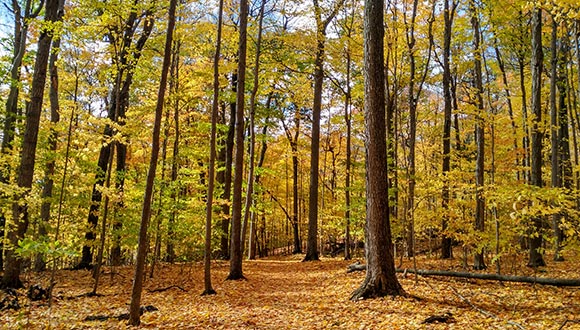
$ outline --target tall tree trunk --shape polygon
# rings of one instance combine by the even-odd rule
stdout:
[[[551,157],[551,184],[552,188],[559,188],[562,186],[559,160],[559,130],[558,126],[559,122],[558,117],[557,100],[558,68],[558,53],[557,49],[558,37],[558,25],[553,14],[551,18],[552,24],[550,53],[551,59],[550,66],[550,99],[549,97],[550,107]],[[557,214],[552,215],[552,222],[555,234],[555,249],[554,260],[558,260],[560,256],[559,246],[561,242],[558,241],[558,237],[559,225],[561,221],[561,214],[557,213]]]
[[[18,113],[19,86],[22,63],[26,50],[29,22],[36,17],[42,8],[42,3],[32,12],[32,0],[25,1],[24,15],[22,15],[22,10],[17,0],[12,2],[12,11],[14,15],[14,28],[13,57],[10,69],[10,89],[6,104],[2,135],[2,140],[0,148],[0,155],[4,156],[10,154],[12,150],[12,145],[15,135],[15,129]],[[2,163],[2,170],[0,170],[0,183],[5,184],[9,183],[11,174],[11,164]],[[0,237],[5,237],[5,226],[6,218],[5,214],[0,212]],[[4,261],[3,256],[4,244],[4,240],[0,240],[0,270],[3,270]]]
[[[250,213],[254,199],[254,182],[255,178],[254,173],[255,166],[254,162],[255,156],[255,126],[256,104],[256,98],[259,86],[259,77],[260,63],[262,32],[262,27],[266,0],[262,0],[259,13],[258,24],[258,34],[256,44],[256,51],[253,72],[253,86],[250,97],[250,118],[249,128],[250,132],[248,170],[247,186],[243,220],[242,237],[242,241],[245,239]],[[244,245],[242,242],[242,255],[244,249]]]
[[[257,212],[253,209],[251,215],[250,229],[249,248],[248,259],[251,260],[255,259],[256,253],[257,241],[256,220]],[[262,131],[263,140],[262,140],[260,153],[257,165],[257,168],[261,168],[263,165],[267,148],[267,141],[265,137],[267,131],[269,118],[266,118],[266,124],[263,126]],[[259,187],[261,175],[258,172],[255,179],[255,185]],[[270,94],[267,101],[266,108],[270,108],[271,96]]]
[[[448,228],[449,215],[450,187],[449,178],[451,154],[451,113],[452,108],[451,85],[451,70],[450,66],[451,48],[451,37],[453,18],[457,4],[453,0],[450,8],[449,0],[444,0],[444,22],[445,20],[444,33],[443,66],[443,83],[444,105],[443,151],[442,171],[443,175],[442,204],[443,211],[442,222],[442,252],[441,256],[445,259],[452,258],[452,244],[450,235],[446,232]]]
[[[212,295],[216,293],[211,284],[211,241],[213,206],[213,199],[215,176],[216,149],[217,123],[219,104],[219,62],[221,54],[222,23],[223,13],[223,0],[220,0],[219,2],[216,43],[213,66],[213,94],[211,120],[210,147],[210,155],[208,173],[208,185],[206,201],[205,245],[204,248],[204,290],[202,295]]]
[[[567,190],[572,187],[572,166],[570,154],[570,143],[568,113],[568,106],[567,99],[569,94],[568,81],[567,64],[569,60],[569,43],[567,34],[562,37],[560,47],[558,62],[558,77],[557,86],[559,93],[558,134],[558,147],[559,185]],[[565,261],[561,253],[561,249],[565,238],[564,232],[561,227],[563,214],[559,218],[555,218],[553,223],[554,229],[555,246],[554,261]]]
[[[388,168],[389,206],[390,214],[395,222],[398,215],[398,201],[399,197],[398,180],[398,170],[397,172],[398,163],[397,159],[398,149],[397,139],[399,123],[398,108],[399,96],[401,88],[398,70],[399,62],[399,33],[395,32],[392,39],[386,48],[387,54],[384,69],[385,73],[386,103],[386,117]],[[390,11],[394,20],[398,18],[398,1],[387,1],[387,7],[386,11]]]
[[[8,228],[7,233],[8,242],[14,247],[18,246],[18,242],[24,238],[29,222],[27,197],[32,187],[39,127],[46,79],[48,62],[53,34],[52,29],[41,29],[39,37],[29,103],[27,104],[26,121],[20,154],[20,162],[17,173],[17,185],[23,191],[16,195],[12,207],[12,219],[14,226]],[[22,258],[15,253],[14,249],[6,249],[5,254],[5,268],[0,287],[18,288],[22,286],[20,277]],[[47,0],[44,20],[50,27],[57,19],[59,0]]]
[[[407,33],[407,46],[409,53],[409,74],[410,78],[409,85],[409,138],[409,153],[408,157],[409,161],[408,168],[408,195],[406,209],[406,215],[407,219],[406,224],[406,233],[407,249],[406,254],[413,257],[415,253],[414,212],[415,205],[416,167],[416,140],[417,118],[417,104],[425,81],[429,70],[429,65],[433,43],[431,37],[429,38],[428,57],[425,63],[425,68],[421,77],[417,76],[416,67],[416,62],[417,58],[416,54],[415,23],[417,15],[418,5],[418,0],[414,0],[411,17],[411,21],[406,25]],[[428,23],[429,35],[432,36],[432,27],[434,19],[432,10]],[[433,10],[436,10],[434,5]]]
[[[154,125],[152,136],[152,140],[151,157],[147,177],[142,210],[136,263],[132,289],[131,300],[129,311],[129,324],[137,327],[140,323],[140,305],[144,274],[145,259],[146,257],[148,244],[147,231],[151,214],[151,207],[154,181],[155,177],[159,152],[159,147],[161,124],[166,86],[168,73],[171,60],[171,50],[173,41],[173,34],[175,23],[175,15],[177,0],[170,0],[168,15],[168,21],[164,51],[161,76],[157,98]]]
[[[178,192],[177,183],[179,164],[179,145],[180,141],[179,110],[180,105],[179,101],[179,97],[175,97],[173,105],[173,119],[175,127],[175,135],[173,143],[171,173],[171,199],[173,202],[174,207],[172,209],[171,214],[168,220],[166,255],[166,261],[172,263],[175,261],[176,254],[175,253],[174,226],[177,220],[178,212]],[[179,89],[179,65],[180,63],[179,56],[181,45],[181,40],[177,40],[174,44],[172,59],[172,64],[170,70],[170,93],[177,96]]]
[[[530,148],[530,133],[528,123],[527,93],[525,81],[525,56],[526,52],[525,47],[525,42],[523,33],[522,33],[517,56],[518,60],[519,76],[521,94],[522,110],[522,124],[524,135],[522,143],[523,145],[523,159],[522,164],[524,168],[524,182],[529,183],[531,182],[530,173],[531,162],[530,157],[531,153]],[[520,30],[527,29],[522,11],[519,11],[518,17],[518,21],[520,24]]]
[[[56,154],[58,138],[58,133],[54,126],[60,121],[59,88],[58,66],[57,62],[60,49],[60,36],[57,36],[52,43],[52,50],[49,59],[49,63],[50,87],[49,91],[50,109],[50,120],[52,125],[50,131],[48,139],[48,148],[50,155],[45,167],[42,192],[41,194],[42,202],[40,212],[40,221],[38,225],[38,233],[39,239],[43,240],[47,239],[48,230],[47,229],[50,220],[54,182],[54,177],[56,165]],[[34,267],[36,271],[42,271],[46,269],[46,262],[42,253],[36,255]],[[56,20],[61,21],[64,14],[64,0],[60,0]]]
[[[232,182],[232,169],[235,131],[236,115],[236,102],[231,102],[230,107],[229,124],[224,146],[220,150],[218,157],[219,163],[223,163],[223,170],[218,171],[216,179],[219,183],[223,185],[223,193],[221,197],[224,202],[222,205],[222,212],[220,250],[220,254],[223,259],[226,260],[230,258],[229,242],[230,224],[231,221],[230,206]],[[232,91],[237,94],[237,85],[238,77],[237,73],[233,73],[231,79]],[[225,113],[223,117],[225,123]]]
[[[476,162],[476,210],[474,227],[480,236],[485,231],[485,211],[484,188],[484,161],[485,157],[484,118],[483,84],[482,69],[482,53],[480,43],[481,34],[477,7],[475,0],[470,1],[471,20],[474,37],[473,43],[474,47],[474,63],[475,79],[477,112],[475,130],[477,151]],[[479,270],[487,268],[485,264],[483,247],[478,246],[474,258],[474,268]],[[482,239],[478,236],[477,243]]]
[[[531,159],[531,184],[537,187],[542,187],[542,146],[543,132],[540,126],[542,117],[541,100],[542,75],[543,61],[542,38],[542,8],[533,8],[532,17],[532,57],[531,61],[532,83],[532,102],[531,106],[533,115],[532,122]],[[545,262],[542,255],[541,250],[543,238],[542,230],[544,219],[540,216],[536,216],[532,220],[530,227],[530,244],[528,266],[532,267],[545,266]]]
[[[248,4],[247,0],[240,0],[240,8],[238,64],[238,71],[236,102],[235,145],[234,177],[233,188],[232,211],[231,236],[230,245],[230,272],[227,278],[229,280],[236,280],[244,278],[242,267],[241,230],[242,195],[243,173],[244,133],[245,90],[247,39]]]
[[[352,30],[352,26],[349,26],[347,44],[345,51],[346,63],[346,89],[344,95],[344,116],[346,128],[346,144],[345,167],[345,235],[344,260],[351,260],[351,251],[350,247],[351,243],[351,235],[350,231],[351,217],[351,182],[352,144],[351,101],[351,65],[352,65],[350,41]]]
[[[318,244],[318,206],[319,164],[320,142],[320,119],[322,107],[322,97],[324,74],[325,46],[326,38],[326,29],[328,25],[336,15],[343,2],[338,2],[326,19],[322,19],[322,10],[318,0],[313,0],[314,8],[314,14],[316,22],[316,53],[314,63],[314,90],[312,114],[312,131],[311,154],[310,183],[309,190],[308,229],[307,250],[303,261],[315,261],[319,260]]]
[[[323,65],[324,61],[325,31],[321,16],[321,9],[317,0],[313,0],[314,4],[317,29],[317,38],[316,55],[314,63],[314,101],[312,110],[311,157],[309,196],[308,213],[308,228],[307,249],[304,261],[314,261],[319,260],[318,243],[318,205],[319,165],[320,141],[320,121],[322,102],[322,94],[324,71]]]
[[[364,29],[365,115],[366,184],[367,210],[366,212],[365,253],[367,264],[367,271],[365,279],[359,288],[352,293],[351,300],[356,300],[391,295],[404,295],[405,293],[396,277],[392,245],[390,225],[390,217],[388,205],[388,187],[385,183],[387,179],[387,150],[385,122],[385,96],[384,71],[382,67],[384,62],[383,38],[384,34],[383,19],[383,10],[384,2],[380,0],[365,0]]]

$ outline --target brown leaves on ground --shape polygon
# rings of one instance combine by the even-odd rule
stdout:
[[[160,310],[142,314],[142,328],[157,329],[448,329],[557,329],[573,329],[580,326],[576,321],[580,318],[580,288],[559,288],[526,284],[429,277],[419,277],[416,284],[414,275],[399,278],[410,298],[392,297],[354,302],[349,301],[349,296],[364,279],[364,272],[346,274],[346,267],[350,262],[338,259],[324,259],[320,262],[300,262],[300,256],[244,261],[244,273],[248,280],[240,281],[225,281],[230,265],[223,261],[212,262],[213,286],[218,295],[200,296],[203,290],[203,271],[201,263],[169,265],[163,263],[153,279],[147,278],[141,305],[152,305]],[[8,329],[108,329],[129,328],[124,320],[119,320],[115,317],[128,311],[133,271],[130,267],[111,269],[107,268],[101,279],[100,296],[89,297],[84,295],[92,289],[92,279],[89,271],[62,271],[58,273],[52,307],[48,307],[46,302],[31,302],[20,292],[21,310],[0,310],[0,327]],[[578,269],[573,261],[552,264],[541,276],[566,277],[579,277]],[[451,268],[459,261],[421,260],[421,267],[428,268],[429,264]],[[439,315],[452,315],[447,323],[424,323],[428,318]],[[49,274],[30,275],[26,280],[30,283],[46,280]],[[88,316],[109,316],[103,321],[84,321]]]

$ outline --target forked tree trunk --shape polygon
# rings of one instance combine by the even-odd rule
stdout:
[[[129,90],[132,82],[135,65],[141,56],[143,48],[153,28],[154,23],[151,12],[145,12],[144,25],[140,37],[134,46],[131,46],[135,24],[138,24],[137,12],[133,11],[125,22],[125,28],[120,52],[117,57],[113,58],[113,62],[120,67],[117,71],[107,116],[110,121],[117,122],[119,118],[124,118],[129,96]],[[108,124],[104,127],[103,144],[100,150],[97,167],[91,198],[87,223],[89,228],[85,234],[86,243],[83,247],[81,260],[76,268],[90,268],[93,258],[91,246],[96,237],[94,231],[98,223],[98,215],[102,198],[100,187],[104,184],[106,172],[113,169],[108,168],[108,161],[112,148],[111,143],[106,142],[115,134],[112,126]],[[114,264],[118,264],[120,259],[120,246],[118,242],[118,237],[114,237],[111,259]],[[124,162],[126,157],[126,146],[118,144],[118,153],[117,162]],[[116,36],[110,36],[110,42],[116,42]],[[117,164],[119,172],[125,166]],[[122,182],[117,182],[117,187],[122,187]],[[118,227],[120,223],[115,223],[112,227]]]

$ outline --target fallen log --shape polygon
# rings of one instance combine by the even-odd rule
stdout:
[[[416,271],[412,269],[396,269],[396,272],[401,273],[408,273],[417,274],[423,276],[440,276],[465,278],[500,281],[503,282],[514,282],[547,285],[560,287],[569,286],[573,286],[575,287],[580,286],[580,279],[550,278],[527,276],[522,276],[506,275],[483,273],[457,272],[458,271],[431,270],[427,270],[417,269]],[[347,273],[366,270],[366,265],[358,263],[347,266]]]

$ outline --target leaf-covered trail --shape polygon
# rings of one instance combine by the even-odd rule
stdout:
[[[420,278],[416,286],[413,275],[400,279],[407,292],[416,298],[386,298],[354,302],[348,300],[350,293],[363,281],[364,272],[346,274],[345,270],[349,262],[338,259],[324,259],[320,262],[302,263],[297,256],[244,262],[245,281],[225,281],[229,268],[228,262],[218,261],[213,263],[213,285],[218,294],[213,296],[199,296],[203,289],[203,271],[200,264],[162,265],[155,278],[146,280],[142,304],[156,306],[159,310],[142,315],[142,328],[157,329],[415,329],[557,329],[567,320],[580,320],[580,289],[544,287],[513,283],[499,284],[495,282],[440,278]],[[132,267],[116,268],[117,276],[103,275],[98,297],[81,296],[92,289],[92,279],[88,271],[63,271],[58,274],[58,282],[55,292],[56,299],[50,310],[45,303],[29,303],[24,296],[19,297],[24,307],[18,311],[0,311],[0,323],[3,328],[14,329],[23,328],[46,329],[49,323],[51,329],[110,329],[127,328],[126,323],[113,318],[105,321],[84,321],[85,317],[99,315],[115,317],[127,311],[131,286]],[[452,313],[453,323],[421,324],[427,317],[447,313]],[[580,324],[568,322],[563,329],[580,328]],[[156,289],[167,289],[163,291],[151,292]],[[28,278],[33,283],[39,279]],[[568,277],[579,275],[567,273]]]

